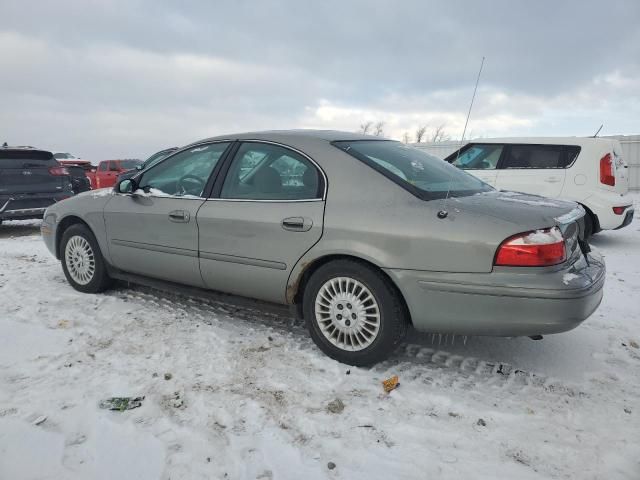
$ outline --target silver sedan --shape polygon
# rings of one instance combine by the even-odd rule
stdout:
[[[213,290],[274,303],[293,305],[306,322],[313,340],[329,357],[354,365],[369,365],[387,357],[403,338],[409,326],[428,332],[465,335],[536,336],[573,329],[594,312],[602,298],[605,264],[583,241],[584,211],[576,204],[510,192],[499,192],[474,177],[430,155],[396,141],[333,131],[272,131],[209,138],[176,151],[162,161],[107,190],[90,191],[56,204],[47,209],[42,226],[43,238],[51,252],[60,260],[67,280],[75,289],[92,294],[108,288],[114,279],[192,286],[194,291]]]

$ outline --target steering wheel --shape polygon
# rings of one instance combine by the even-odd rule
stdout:
[[[200,177],[191,174],[187,174],[180,178],[176,182],[176,191],[178,195],[183,195],[188,194],[198,196],[200,196],[205,187],[205,183]]]

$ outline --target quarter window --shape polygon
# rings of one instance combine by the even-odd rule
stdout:
[[[307,159],[301,155],[284,147],[270,144],[247,142],[241,145],[230,167],[222,187],[221,198],[232,199],[273,200],[304,200],[321,198],[323,189],[321,177],[316,167]]]
[[[146,191],[159,195],[186,196],[193,196],[202,197],[206,185],[213,170],[229,145],[228,142],[196,146],[181,152],[154,166],[145,172],[139,180],[140,187]]]

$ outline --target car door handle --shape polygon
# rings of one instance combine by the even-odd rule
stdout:
[[[189,222],[190,218],[190,214],[188,211],[180,210],[175,210],[169,213],[169,217],[170,221],[178,223],[185,223]]]
[[[293,231],[302,231],[302,232],[310,230],[313,224],[312,220],[308,218],[304,217],[289,217],[282,220],[281,224],[283,229]]]
[[[561,180],[557,177],[547,177],[545,180],[545,182],[550,183],[559,183]]]

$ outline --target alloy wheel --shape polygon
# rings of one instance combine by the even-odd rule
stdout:
[[[379,333],[381,324],[380,309],[374,296],[364,284],[354,278],[346,277],[338,277],[331,279],[324,283],[317,293],[315,301],[315,317],[322,333],[333,345],[343,350],[352,351],[357,351],[365,349],[373,343]]]

